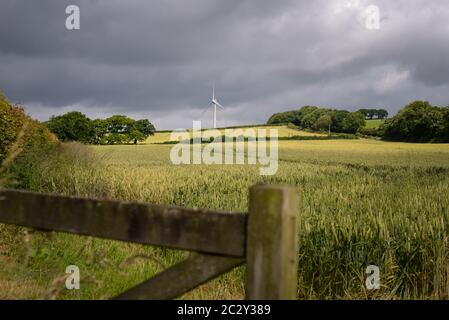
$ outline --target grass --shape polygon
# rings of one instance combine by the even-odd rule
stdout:
[[[376,119],[372,119],[374,120],[366,120],[366,125],[365,127],[369,129],[374,129],[379,127],[384,121],[385,120]]]
[[[59,158],[46,163],[31,181],[29,188],[35,190],[93,197],[144,201],[154,203],[246,212],[248,189],[251,185],[261,182],[295,185],[300,195],[300,257],[298,297],[302,299],[378,299],[449,299],[449,145],[393,143],[362,139],[357,140],[296,141],[280,141],[280,163],[278,173],[271,177],[260,177],[257,167],[245,165],[217,166],[190,165],[174,166],[169,161],[170,145],[100,146],[85,148],[75,145],[66,146]],[[188,253],[177,251],[62,234],[23,233],[23,229],[4,226],[1,232],[0,245],[9,262],[0,266],[0,284],[7,283],[10,289],[6,297],[42,298],[47,297],[66,299],[108,298],[138,283],[186,257]],[[244,266],[195,290],[184,297],[195,299],[244,298]],[[84,279],[81,291],[64,291],[58,281],[68,264],[79,265]],[[365,289],[365,267],[372,263],[381,267],[381,290],[373,292]]]

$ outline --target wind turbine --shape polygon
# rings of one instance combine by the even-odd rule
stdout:
[[[213,105],[214,107],[214,122],[213,120],[214,129],[217,128],[217,106],[221,108],[221,109],[225,109],[224,108],[218,101],[215,96],[215,83],[213,84],[213,88],[212,99],[210,105]]]

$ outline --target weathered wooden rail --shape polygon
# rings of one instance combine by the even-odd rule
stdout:
[[[50,231],[64,232],[116,240],[195,251],[196,253],[186,260],[164,271],[143,283],[119,295],[114,299],[170,299],[175,298],[214,278],[246,262],[247,266],[246,283],[246,299],[295,299],[297,294],[298,240],[297,230],[299,209],[299,200],[295,189],[284,186],[257,185],[250,189],[248,214],[186,209],[138,203],[99,200],[61,196],[13,190],[0,190],[0,223],[12,224]]]

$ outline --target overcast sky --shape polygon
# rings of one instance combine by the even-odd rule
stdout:
[[[410,101],[423,99],[442,106],[449,105],[449,1],[401,0],[308,0],[125,0],[0,0],[0,87],[12,102],[24,104],[29,114],[40,120],[46,120],[52,115],[74,110],[82,111],[92,118],[123,114],[138,118],[148,118],[160,129],[191,127],[193,120],[203,120],[205,126],[211,126],[213,111],[208,105],[214,80],[218,98],[225,108],[219,111],[218,122],[220,126],[265,122],[272,113],[298,108],[304,105],[315,105],[353,110],[363,107],[384,107],[393,113]],[[67,31],[65,8],[71,4],[79,5],[81,13],[80,30]],[[370,4],[380,8],[380,30],[367,28],[367,9]]]

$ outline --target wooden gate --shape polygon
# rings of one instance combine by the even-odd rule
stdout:
[[[12,190],[0,190],[0,223],[19,225],[49,231],[56,231],[143,244],[195,251],[196,253],[186,260],[169,268],[146,281],[117,296],[113,299],[173,299],[218,276],[246,262],[247,266],[246,283],[246,299],[255,300],[297,299],[298,249],[298,228],[299,200],[295,189],[287,186],[257,185],[250,189],[249,213],[230,213],[205,210],[198,210],[129,202],[97,200]]]

